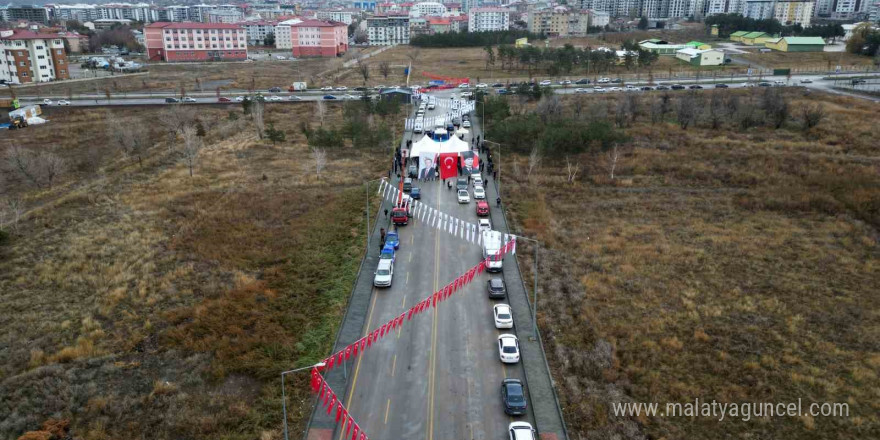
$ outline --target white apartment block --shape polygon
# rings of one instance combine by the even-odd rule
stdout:
[[[57,34],[43,34],[27,30],[2,30],[0,34],[0,79],[12,84],[17,84],[39,82],[45,82],[69,78],[68,61],[61,36]]]
[[[590,10],[590,26],[595,27],[602,27],[607,26],[610,22],[610,13],[603,11]]]
[[[369,46],[383,46],[403,44],[409,44],[410,38],[410,20],[408,16],[375,16],[367,19],[367,29]]]
[[[318,20],[341,22],[350,25],[362,14],[362,11],[358,9],[336,9],[332,10],[326,10],[318,11],[316,16]]]
[[[706,16],[725,13],[742,13],[744,6],[743,2],[740,0],[707,0],[708,4],[706,8]]]
[[[528,28],[529,32],[561,37],[581,36],[585,36],[590,25],[590,16],[589,11],[568,10],[564,7],[556,7],[532,12],[528,14]]]
[[[798,1],[779,1],[776,5],[774,18],[784,25],[799,24],[804,27],[810,26],[814,11],[815,2],[809,0],[802,0]]]
[[[746,0],[743,7],[742,14],[743,16],[754,19],[768,19],[774,16],[774,12],[776,0]]]
[[[502,31],[509,30],[511,10],[503,8],[493,7],[479,7],[470,9],[468,13],[468,28],[469,32]]]
[[[275,25],[273,22],[263,21],[257,21],[253,22],[244,22],[239,25],[246,30],[248,45],[255,46],[262,46],[267,36],[275,33]]]
[[[274,29],[275,39],[275,47],[279,49],[293,49],[293,44],[292,37],[291,26],[302,22],[304,20],[298,19],[291,19],[280,22],[276,24]]]
[[[421,2],[413,5],[410,10],[410,17],[425,17],[429,16],[436,17],[444,16],[448,10],[442,3],[436,2]]]

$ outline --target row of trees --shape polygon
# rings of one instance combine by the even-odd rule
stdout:
[[[800,24],[784,25],[776,19],[756,19],[745,17],[739,14],[718,14],[710,16],[705,19],[707,26],[718,25],[720,36],[729,36],[732,32],[743,31],[759,31],[782,36],[816,36],[832,40],[845,35],[843,27],[839,24],[819,24],[804,28]]]
[[[507,31],[469,32],[457,32],[441,33],[430,35],[420,35],[412,37],[410,41],[410,46],[425,47],[477,47],[489,45],[514,44],[517,39],[522,38],[527,38],[531,41],[543,39],[543,35],[535,34],[522,30],[509,30]]]
[[[856,27],[853,31],[853,35],[847,42],[846,48],[848,52],[856,54],[874,57],[880,54],[880,29],[873,28],[871,23],[865,23]]]
[[[401,103],[395,99],[383,99],[379,100],[365,99],[356,101],[349,101],[344,103],[342,124],[330,127],[324,124],[324,117],[326,113],[326,104],[322,101],[315,101],[315,112],[319,119],[319,127],[314,127],[304,120],[300,125],[300,130],[306,137],[309,145],[315,148],[341,148],[345,146],[345,141],[349,140],[354,148],[374,149],[387,146],[390,139],[395,137],[389,121],[396,121],[401,111]]]
[[[520,47],[505,45],[494,48],[490,46],[485,47],[487,70],[497,65],[503,70],[512,71],[526,71],[530,77],[537,72],[544,72],[550,75],[569,74],[575,71],[581,71],[586,75],[606,72],[620,62],[615,52],[610,50],[594,50],[590,47],[580,49],[568,44],[560,48],[547,48],[543,49],[534,46]],[[660,58],[656,53],[640,49],[637,43],[633,41],[628,41],[623,44],[622,49],[628,51],[621,62],[628,70],[636,67],[648,68]]]

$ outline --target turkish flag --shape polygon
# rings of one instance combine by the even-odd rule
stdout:
[[[485,268],[485,261],[482,261],[478,264],[477,269],[477,273],[481,275]]]
[[[337,364],[342,364],[345,359],[345,353],[342,351],[341,350],[338,354],[337,360]]]
[[[441,153],[439,157],[440,175],[441,179],[444,179],[456,177],[458,173],[457,172],[458,157],[457,153]]]
[[[410,308],[408,311],[407,318],[407,320],[411,320],[414,312],[414,308]]]
[[[326,368],[329,370],[333,368],[335,360],[335,356],[330,356],[326,362]]]
[[[350,346],[346,347],[345,352],[345,359],[348,360],[351,358],[352,350],[351,344]]]
[[[337,406],[336,419],[336,423],[338,424],[343,415],[345,411],[341,403],[338,403]]]
[[[337,399],[335,394],[332,396],[327,409],[327,413],[329,416],[332,412],[337,406]]]
[[[366,347],[367,342],[367,338],[366,337],[362,337],[360,341],[360,350],[363,352]]]
[[[367,437],[365,433],[361,432],[359,440],[368,440]]]
[[[354,421],[349,412],[346,425],[345,437],[347,437],[351,429],[354,424]]]
[[[359,433],[359,427],[355,422],[353,429],[353,434],[351,440],[357,440],[357,437]]]

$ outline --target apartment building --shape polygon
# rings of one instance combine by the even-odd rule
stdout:
[[[540,34],[542,33],[555,37],[585,36],[590,25],[590,15],[588,11],[584,10],[570,10],[564,7],[558,7],[554,8],[535,11],[529,14],[528,19],[528,28],[529,32]]]
[[[799,24],[804,27],[810,26],[814,12],[815,2],[812,0],[800,0],[796,1],[780,1],[776,4],[774,17],[781,23],[785,25]]]
[[[473,32],[498,31],[509,30],[511,10],[505,8],[495,7],[477,7],[471,9],[468,13],[468,31]]]
[[[393,15],[378,15],[367,18],[367,29],[369,46],[383,46],[403,44],[409,44],[410,38],[410,18],[407,16]]]
[[[742,15],[749,18],[757,19],[768,19],[774,16],[776,0],[746,0],[743,6]]]
[[[279,49],[292,49],[293,46],[291,26],[302,22],[303,20],[298,18],[294,18],[279,22],[275,26],[274,32],[275,34],[275,47]]]
[[[212,10],[208,12],[208,16],[207,23],[224,23],[228,24],[237,23],[243,21],[244,15],[241,10]]]
[[[23,21],[40,23],[44,24],[48,24],[50,19],[49,13],[47,8],[33,5],[10,6],[6,6],[3,18],[8,21]]]
[[[98,20],[117,19],[125,19],[134,21],[153,22],[158,20],[158,11],[153,9],[152,5],[145,3],[130,4],[128,3],[109,3],[100,5],[85,4],[63,5],[58,4],[54,5],[48,5],[50,16],[54,19],[65,20],[76,20],[81,22]]]
[[[420,2],[413,5],[410,10],[410,17],[437,17],[445,15],[448,11],[445,5],[439,2]]]
[[[294,57],[334,57],[344,54],[348,49],[348,27],[345,23],[333,21],[313,20],[305,20],[291,26],[292,53]]]
[[[191,22],[181,23],[157,22],[144,27],[146,46],[149,60],[153,61],[160,60],[170,62],[240,60],[247,59],[247,37],[245,29],[238,25],[218,23],[195,23]]]
[[[42,33],[26,30],[2,30],[0,34],[0,74],[0,78],[8,83],[17,84],[61,80],[70,78],[67,55],[64,48],[63,38],[59,34]]]
[[[263,46],[266,38],[271,33],[274,37],[276,23],[271,21],[252,21],[248,22],[243,22],[238,24],[244,28],[246,32],[248,45],[253,46]]]
[[[317,11],[317,19],[322,20],[340,22],[350,26],[357,18],[361,16],[362,12],[361,10],[352,8],[345,8],[343,9],[321,10]]]

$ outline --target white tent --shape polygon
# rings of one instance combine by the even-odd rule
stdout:
[[[470,150],[470,145],[464,141],[455,136],[451,136],[448,140],[437,141],[426,135],[422,139],[412,145],[409,157],[414,157],[426,154],[433,156],[442,153],[460,153]]]

